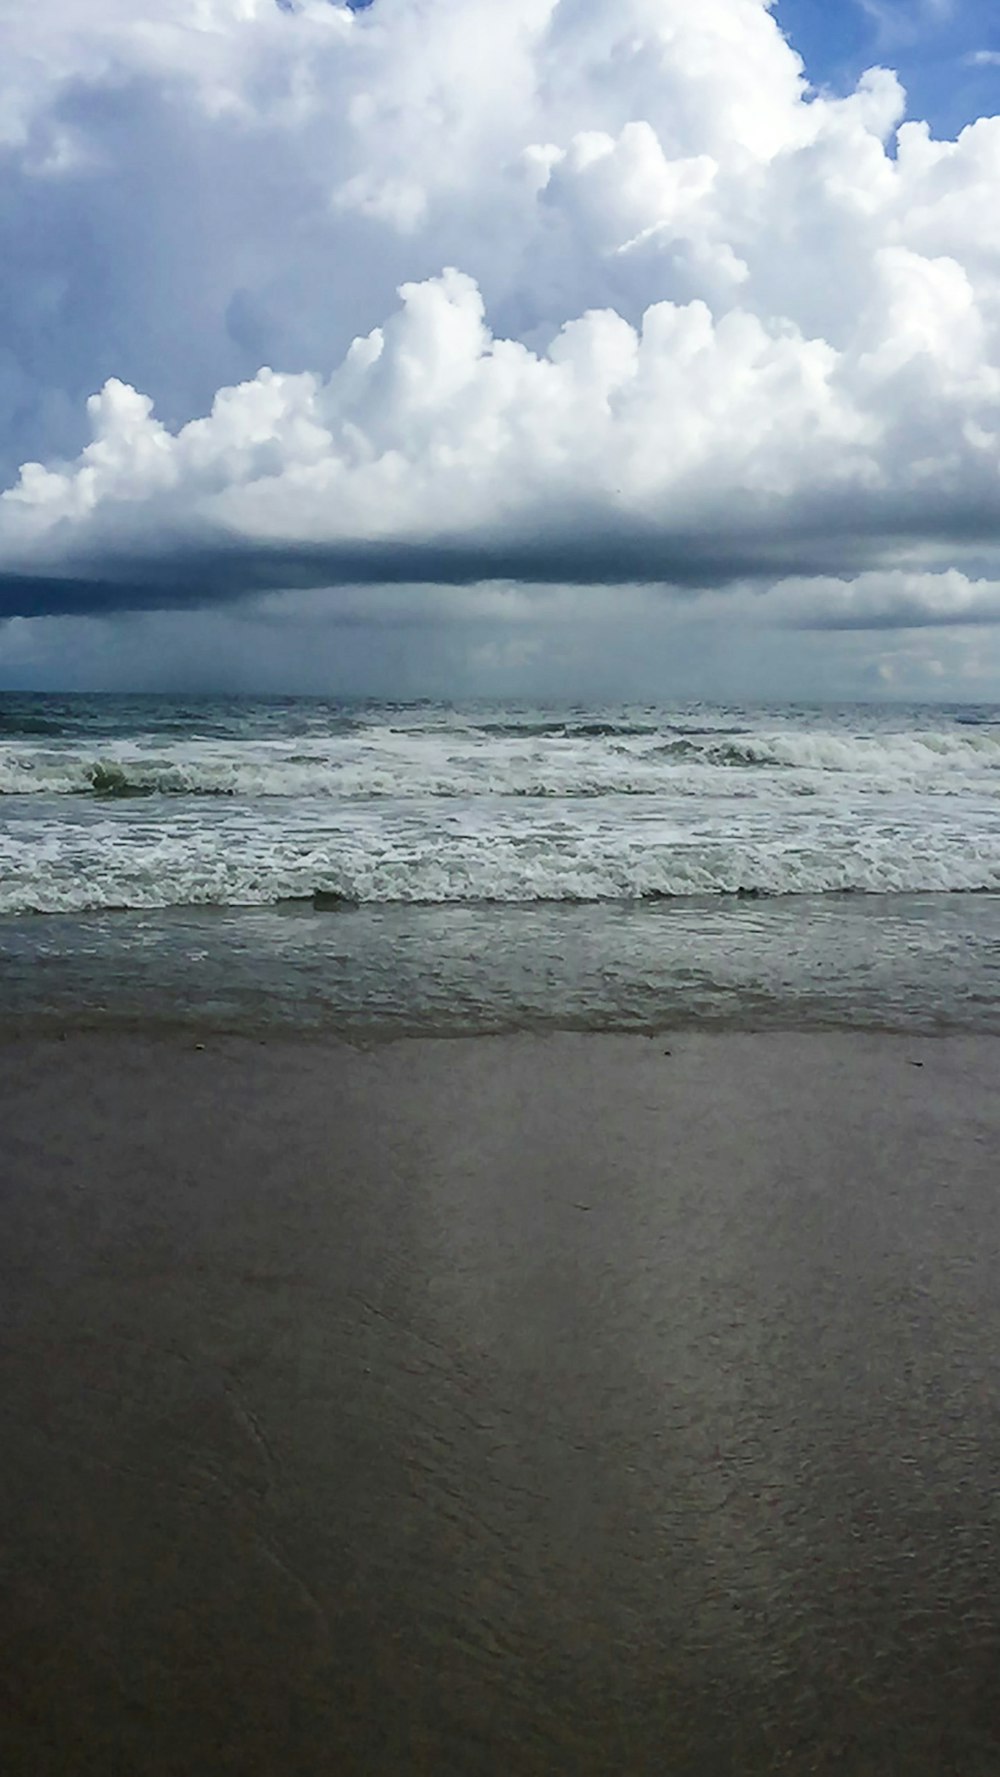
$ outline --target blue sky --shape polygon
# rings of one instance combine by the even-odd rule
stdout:
[[[787,36],[803,56],[813,83],[841,93],[852,89],[863,70],[879,61],[897,70],[908,93],[910,115],[928,120],[936,134],[950,138],[975,117],[1000,111],[1000,7],[995,0],[779,0],[778,18]],[[995,53],[996,63],[971,58]]]

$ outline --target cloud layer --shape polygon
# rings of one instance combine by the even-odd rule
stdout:
[[[418,601],[420,585],[658,583],[688,598],[734,587],[778,622],[835,628],[995,622],[1000,610],[1000,119],[983,119],[947,143],[910,121],[896,76],[875,68],[843,99],[814,92],[766,0],[418,0],[379,0],[361,13],[315,0],[55,0],[6,21],[0,96],[0,252],[14,269],[0,309],[0,420],[10,484],[0,499],[0,616],[199,606],[279,589],[397,584]]]

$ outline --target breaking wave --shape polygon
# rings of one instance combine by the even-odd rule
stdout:
[[[292,900],[330,909],[356,904],[641,903],[691,897],[1000,892],[1000,712],[796,712],[626,707],[466,710],[432,705],[346,709],[310,704],[112,700],[106,703],[23,698],[0,708],[0,913],[23,914],[204,906],[264,907]]]
[[[714,734],[697,740],[684,735],[665,741],[658,750],[666,759],[692,759],[721,768],[775,768],[783,770],[816,771],[900,779],[944,768],[1000,769],[1000,731],[954,734],[949,732],[895,735],[849,736],[819,733],[770,736],[719,737]]]
[[[887,838],[857,846],[789,848],[781,843],[637,843],[616,834],[544,837],[523,835],[408,838],[383,834],[345,834],[316,843],[247,835],[245,844],[229,833],[195,831],[138,837],[134,845],[108,846],[102,833],[64,847],[55,841],[11,871],[9,854],[0,853],[0,913],[49,913],[198,906],[264,906],[305,900],[326,908],[356,904],[543,903],[643,902],[695,896],[799,896],[1000,891],[1000,840],[978,847]]]
[[[952,790],[957,777],[980,778],[986,794],[1000,791],[991,774],[1000,774],[1000,731],[988,729],[860,736],[818,732],[752,735],[707,731],[663,734],[608,724],[581,725],[572,737],[562,731],[543,735],[497,726],[471,735],[387,731],[335,741],[309,751],[259,744],[241,747],[187,741],[172,752],[121,748],[97,756],[51,747],[0,747],[0,796],[183,797],[398,799],[492,796],[587,797],[606,795],[706,794],[714,777],[722,788],[726,774],[738,773],[791,789],[794,778],[807,793],[829,778],[851,778],[871,792],[909,786],[930,794]]]

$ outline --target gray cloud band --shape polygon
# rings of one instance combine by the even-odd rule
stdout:
[[[763,590],[779,581],[847,580],[878,570],[891,575],[902,561],[921,562],[930,571],[939,552],[950,562],[960,557],[968,572],[988,577],[1000,558],[1000,513],[974,506],[918,515],[911,503],[888,516],[844,503],[831,513],[798,516],[775,531],[763,526],[668,534],[647,525],[594,530],[579,524],[571,534],[283,545],[267,545],[230,539],[149,551],[120,551],[55,568],[0,567],[0,618],[192,609],[229,605],[270,593],[330,587],[458,587],[501,581],[527,587],[647,584],[689,599],[736,586]],[[992,609],[938,609],[914,597],[901,597],[888,609],[833,606],[782,612],[780,621],[809,628],[872,628],[995,621]]]

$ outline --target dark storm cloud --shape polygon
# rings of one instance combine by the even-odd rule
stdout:
[[[763,515],[755,522],[668,532],[649,522],[608,520],[599,528],[582,520],[546,535],[477,533],[469,538],[281,545],[246,544],[232,538],[114,553],[84,561],[76,571],[57,573],[0,570],[0,616],[93,615],[122,611],[205,609],[280,591],[349,586],[470,586],[489,582],[596,587],[643,583],[690,597],[736,585],[765,587],[777,581],[855,577],[878,569],[892,571],[900,560],[930,547],[988,561],[999,537],[998,514],[975,502],[936,511],[914,500],[897,501],[891,510],[844,497],[813,509]],[[916,595],[886,610],[832,608],[789,619],[815,628],[885,627],[982,619],[969,613],[950,616],[928,609]]]

